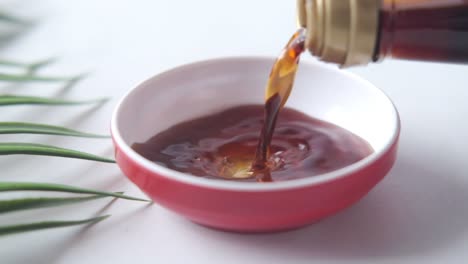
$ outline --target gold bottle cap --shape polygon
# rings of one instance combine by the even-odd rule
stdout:
[[[297,0],[298,14],[298,21],[301,26],[306,28],[306,47],[312,54],[318,57],[323,61],[336,63],[344,67],[356,65],[366,64],[372,61],[377,40],[378,22],[378,16],[380,0]]]

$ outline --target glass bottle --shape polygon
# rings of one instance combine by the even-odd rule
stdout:
[[[390,57],[412,60],[463,63],[468,63],[468,0],[298,0],[298,16],[300,25],[306,28],[306,47],[314,55],[324,61],[336,63],[344,67],[375,62]]]

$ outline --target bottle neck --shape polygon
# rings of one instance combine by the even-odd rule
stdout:
[[[380,0],[298,0],[298,15],[300,25],[306,28],[306,47],[312,54],[324,61],[335,63],[345,67],[354,65],[365,64],[373,62],[378,32]]]

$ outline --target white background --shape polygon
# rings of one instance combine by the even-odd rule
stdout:
[[[388,61],[380,64],[350,70],[372,81],[392,98],[400,112],[403,126],[398,161],[388,177],[356,205],[315,225],[292,232],[262,235],[248,235],[225,233],[200,227],[156,205],[149,206],[139,202],[101,200],[78,205],[4,215],[0,217],[0,224],[56,219],[81,219],[109,213],[112,218],[88,228],[76,227],[44,231],[0,238],[0,263],[18,263],[300,263],[464,263],[468,255],[468,103],[468,66]],[[295,29],[295,1],[247,0],[148,1],[138,0],[86,0],[74,1],[52,0],[2,0],[0,6],[37,19],[38,23],[10,43],[1,42],[0,57],[29,61],[57,55],[61,60],[43,74],[72,74],[91,71],[89,77],[71,90],[64,90],[56,85],[32,85],[25,87],[0,86],[0,93],[32,94],[80,99],[111,96],[111,101],[98,109],[88,106],[64,107],[19,107],[1,108],[0,120],[40,121],[98,133],[108,133],[110,116],[117,100],[138,83],[159,72],[192,61],[224,56],[266,55],[274,57]],[[55,158],[16,156],[1,156],[0,161],[0,181],[47,181],[115,191],[124,191],[128,194],[143,197],[142,193],[123,176],[115,165]],[[110,140],[82,139],[31,135],[15,136],[2,135],[0,140],[35,142],[74,148],[111,157],[113,152]],[[304,60],[313,60],[308,54]]]

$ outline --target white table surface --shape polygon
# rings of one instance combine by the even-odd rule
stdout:
[[[465,263],[468,256],[468,146],[468,66],[389,61],[380,64],[350,70],[368,79],[389,94],[399,109],[403,127],[398,161],[389,175],[358,204],[315,225],[292,232],[262,235],[245,235],[220,232],[200,227],[156,205],[120,200],[100,200],[77,205],[2,215],[0,224],[52,219],[81,219],[109,213],[112,218],[88,228],[76,227],[36,232],[0,238],[0,263],[224,263]],[[262,55],[275,56],[295,28],[295,1],[244,0],[230,1],[200,0],[195,1],[91,0],[70,1],[56,0],[0,0],[0,6],[37,19],[39,23],[10,43],[1,43],[0,57],[27,61],[58,55],[60,61],[43,73],[70,74],[90,71],[89,77],[71,90],[63,90],[55,85],[32,85],[25,87],[0,87],[0,93],[32,94],[80,99],[111,96],[112,100],[98,109],[88,106],[64,108],[42,107],[18,107],[2,108],[0,120],[40,121],[93,132],[107,133],[110,117],[117,100],[138,83],[159,72],[184,63],[221,56]],[[121,174],[116,165],[66,159],[23,156],[1,156],[0,161],[1,181],[46,181],[114,191],[124,191],[130,195],[144,197],[142,193]],[[74,148],[106,156],[113,156],[111,140],[23,135],[20,140]],[[19,141],[18,136],[3,136],[1,141]]]

